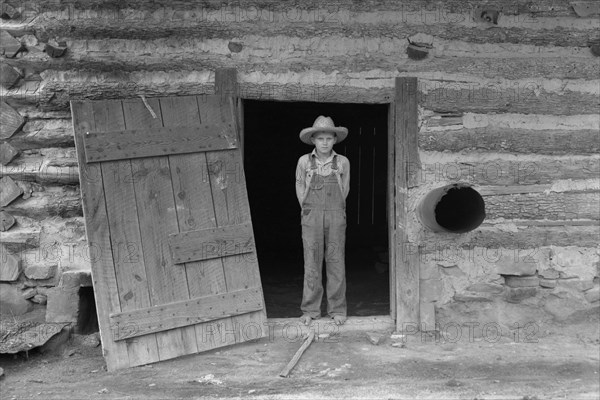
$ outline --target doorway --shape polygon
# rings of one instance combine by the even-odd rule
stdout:
[[[295,192],[295,169],[299,156],[311,152],[313,148],[301,142],[298,137],[300,130],[312,125],[318,115],[330,116],[337,126],[348,127],[348,138],[333,149],[349,158],[351,165],[350,191],[346,203],[347,222],[346,263],[348,316],[388,315],[390,311],[387,203],[388,167],[388,104],[354,104],[244,100],[244,166],[260,271],[268,318],[296,317],[301,315],[300,307],[303,282],[303,255],[300,220],[300,209]],[[322,314],[326,316],[326,300],[322,304]]]

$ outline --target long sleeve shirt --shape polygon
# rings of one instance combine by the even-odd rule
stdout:
[[[298,161],[296,171],[296,193],[301,208],[308,193],[313,174],[316,173],[322,176],[326,176],[332,173],[336,173],[338,177],[338,182],[344,199],[346,199],[349,192],[350,174],[350,164],[348,158],[339,154],[332,150],[332,154],[323,163],[318,157],[314,148],[311,153],[301,156]],[[333,159],[337,155],[337,173],[332,169]],[[314,158],[316,165],[316,170],[311,170],[311,158]]]

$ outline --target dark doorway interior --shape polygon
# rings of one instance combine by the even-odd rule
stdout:
[[[349,131],[348,138],[333,149],[349,158],[351,165],[350,192],[347,201],[347,232],[346,255],[348,316],[387,315],[389,311],[388,225],[386,208],[387,176],[387,105],[260,101],[246,100],[244,104],[244,164],[261,276],[269,318],[299,316],[303,279],[303,256],[300,221],[300,209],[295,192],[295,168],[299,157],[313,149],[300,141],[298,136],[301,129],[311,126],[318,115],[330,116],[337,126],[346,126]],[[322,311],[326,316],[326,301],[322,301]]]

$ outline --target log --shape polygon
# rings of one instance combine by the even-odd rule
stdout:
[[[451,152],[470,151],[489,151],[505,153],[530,153],[555,155],[596,154],[600,152],[600,137],[597,130],[538,130],[501,128],[493,127],[491,128],[462,129],[433,132],[429,131],[421,131],[419,135],[419,148],[428,151],[447,151]],[[462,117],[452,122],[462,124]]]
[[[20,158],[11,164],[11,165],[0,167],[0,177],[7,176],[20,181],[33,181],[43,183],[51,183],[74,184],[79,183],[79,175],[78,166],[75,149],[60,149],[53,149],[29,150],[23,152]]]
[[[86,99],[90,100],[107,99],[135,98],[141,95],[151,97],[175,95],[180,96],[210,94],[214,93],[213,83],[208,84],[170,81],[159,84],[133,83],[124,82],[49,82],[45,84],[43,92],[38,99],[43,108],[49,110],[62,110],[68,108],[68,102],[74,99],[81,100]],[[339,85],[309,85],[269,83],[263,84],[239,84],[240,97],[245,99],[291,101],[337,102],[348,103],[390,103],[393,98],[393,88],[366,88],[349,86],[347,82],[343,82]],[[54,93],[54,97],[49,93]]]
[[[479,185],[519,185],[551,183],[556,180],[571,179],[575,180],[584,179],[597,179],[600,173],[600,160],[594,156],[587,157],[579,156],[555,158],[548,157],[528,158],[513,160],[489,157],[478,160],[474,157],[467,157],[452,159],[444,157],[444,153],[433,152],[425,155],[421,154],[421,169],[416,177],[416,183],[421,184],[435,182],[468,182]]]
[[[397,20],[403,17],[399,14],[395,22],[363,23],[355,23],[351,21],[311,22],[272,22],[268,24],[257,24],[252,21],[243,21],[235,23],[231,21],[196,21],[183,24],[179,21],[148,22],[144,20],[132,21],[92,19],[85,19],[62,21],[52,20],[35,26],[54,37],[62,37],[74,40],[122,39],[147,41],[156,39],[177,38],[183,41],[193,38],[228,40],[245,36],[288,37],[304,37],[311,36],[316,38],[334,36],[353,38],[404,38],[412,36],[417,32],[433,36],[444,41],[462,41],[479,44],[511,43],[521,45],[569,47],[585,47],[597,37],[592,24],[589,29],[574,28],[559,25],[553,29],[539,29],[549,25],[544,21],[523,21],[521,26],[510,26],[492,29],[482,24],[481,28],[475,28],[468,23],[441,20],[435,23],[421,21],[417,18],[410,25]],[[471,19],[470,13],[459,16],[465,20]]]
[[[315,331],[311,329],[307,337],[301,346],[287,365],[279,374],[280,377],[287,377],[291,371],[296,365],[303,354],[313,341],[315,337]]]
[[[518,185],[496,186],[487,186],[475,187],[481,196],[493,196],[517,194],[548,193],[552,191],[552,184],[540,184],[538,185],[534,184],[532,185]],[[583,190],[579,189],[577,191],[593,190],[596,188],[591,188],[585,187]],[[566,190],[562,190],[561,192],[568,191]],[[589,181],[585,181],[586,183]]]
[[[49,123],[54,122],[61,122],[66,123],[70,126],[72,126],[71,118],[71,114],[70,110],[64,111],[46,111],[38,109],[37,105],[30,104],[26,105],[21,105],[19,108],[19,112],[29,123],[36,122],[45,122]],[[51,146],[45,146],[48,147],[53,147]]]
[[[594,94],[570,91],[566,90],[559,94],[546,91],[533,82],[517,86],[511,89],[484,85],[476,82],[465,84],[471,88],[460,88],[464,83],[445,81],[436,82],[432,81],[420,80],[420,84],[426,84],[434,89],[428,89],[426,93],[419,91],[419,104],[423,107],[440,113],[455,112],[490,113],[512,113],[566,115],[589,114],[597,113],[598,107],[598,95]]]
[[[13,108],[3,101],[0,101],[0,139],[8,139],[22,127],[24,120],[22,116]]]
[[[42,191],[33,191],[28,199],[19,199],[3,209],[15,216],[21,216],[30,218],[36,220],[43,220],[52,217],[58,216],[64,218],[77,217],[82,216],[81,198],[78,186],[44,186]]]
[[[482,247],[490,249],[502,248],[517,249],[539,248],[543,246],[566,246],[597,247],[600,228],[597,220],[579,221],[533,221],[528,222],[512,221],[508,224],[514,229],[508,230],[504,226],[496,228],[494,224],[483,224],[475,230],[459,235],[448,233],[439,233],[423,230],[420,236],[409,240],[409,247],[415,251],[419,245],[419,251],[424,254],[446,249]]]
[[[483,5],[499,10],[505,15],[563,16],[577,16],[568,0],[537,0],[533,3],[525,0],[510,0],[506,1],[498,0],[449,0],[445,1],[437,0],[408,0],[400,2],[392,0],[367,0],[359,2],[347,0],[335,1],[334,11],[345,9],[352,11],[385,10],[409,11],[420,12],[424,10],[451,13],[460,13]],[[65,4],[50,0],[29,0],[18,3],[28,10],[35,10],[39,13],[51,11],[94,10],[99,13],[105,12],[116,17],[124,17],[118,11],[123,10],[134,9],[149,13],[164,10],[165,14],[157,14],[162,17],[174,15],[176,11],[222,11],[223,3],[215,0],[204,1],[199,8],[198,3],[179,0],[130,0],[125,3],[110,3],[100,0],[91,0],[75,2]],[[224,10],[232,10],[246,8],[287,12],[294,8],[302,10],[312,10],[323,8],[323,3],[317,0],[288,0],[281,2],[277,2],[270,0],[254,0],[237,2]]]
[[[43,91],[39,91],[41,84],[41,80],[24,80],[17,86],[9,90],[3,91],[2,96],[3,100],[10,104],[12,107],[19,108],[23,105],[36,105],[39,103],[45,103],[51,101],[52,95]],[[46,96],[48,97],[41,97]]]
[[[553,220],[576,219],[585,219],[600,220],[600,192],[592,192],[574,193],[570,192],[558,193],[539,193],[484,196],[486,214],[486,218],[490,219],[503,218],[508,220],[515,219],[544,219]]]
[[[426,85],[427,89],[421,88],[418,93],[418,101],[422,107],[441,113],[453,112],[492,113],[512,113],[566,115],[596,114],[598,105],[598,96],[590,93],[565,90],[562,94],[540,90],[537,83],[531,82],[527,85],[516,82],[514,88],[504,88],[477,82],[437,81],[426,79],[419,79],[419,85]],[[212,85],[207,82],[189,83],[192,76],[198,72],[191,72],[189,77],[175,72],[168,72],[172,79],[166,79],[158,83],[141,80],[138,73],[130,78],[125,74],[118,80],[100,76],[92,77],[82,73],[72,77],[66,76],[61,81],[49,80],[31,101],[37,101],[43,107],[49,109],[65,109],[69,100],[133,98],[143,95],[147,97],[155,97],[161,95],[198,95],[215,93]],[[260,83],[250,83],[246,82],[238,84],[238,92],[241,98],[263,100],[332,102],[357,103],[390,103],[393,96],[392,79],[384,76],[375,79],[339,77],[321,78],[322,83],[306,84],[271,81]],[[291,77],[282,77],[281,81],[289,81]],[[365,88],[366,80],[370,86]],[[311,73],[304,72],[308,77]]]
[[[470,56],[454,57],[444,57],[445,50],[437,50],[436,55],[420,63],[416,63],[408,59],[399,48],[395,54],[365,55],[364,45],[359,42],[351,49],[345,45],[344,50],[348,55],[331,54],[329,46],[317,47],[311,50],[311,54],[296,49],[291,45],[299,38],[288,38],[290,45],[277,51],[276,57],[265,57],[261,69],[262,73],[282,73],[288,71],[302,72],[308,69],[329,72],[335,69],[341,72],[363,72],[372,71],[374,62],[383,71],[406,73],[417,72],[441,72],[448,74],[468,75],[486,78],[526,79],[544,77],[548,79],[596,79],[600,73],[600,66],[596,59],[581,57],[573,60],[547,53],[542,63],[537,57],[509,57],[512,53],[508,48],[503,54],[493,53],[479,53],[474,47]],[[147,52],[155,52],[157,44],[150,41],[137,44],[134,49],[121,55],[116,55],[109,50],[77,53],[77,59],[15,59],[6,61],[9,65],[38,74],[46,70],[61,71],[86,70],[97,74],[117,71],[121,72],[146,71],[181,71],[216,70],[222,68],[234,68],[241,73],[250,73],[256,71],[256,64],[252,52],[264,52],[259,43],[244,44],[246,51],[233,58],[217,52],[222,42],[214,41],[214,53],[207,54],[193,51],[193,42],[186,47],[169,50],[170,57],[157,55],[148,57]],[[308,38],[306,46],[311,46]],[[266,38],[264,46],[268,46]]]
[[[38,119],[29,121],[23,125],[22,131],[18,133],[11,138],[11,144],[17,148],[22,150],[43,148],[60,147],[74,147],[74,141],[72,123],[70,119],[59,118],[61,119]],[[52,115],[53,113],[64,114],[63,112],[51,112],[47,115]],[[45,114],[41,111],[36,111],[36,115]]]

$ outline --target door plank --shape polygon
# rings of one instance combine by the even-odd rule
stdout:
[[[175,196],[176,211],[180,232],[216,227],[216,222],[205,153],[170,156],[171,174]],[[213,295],[226,292],[223,264],[219,258],[201,261],[185,263],[189,291],[191,298]],[[200,124],[198,104],[196,97],[174,97],[160,100],[163,117],[163,125],[168,126],[176,126],[182,124]],[[233,343],[233,341],[223,341],[224,335],[217,335],[216,323],[195,324],[198,352]],[[233,329],[231,318],[219,320],[220,325]]]
[[[192,153],[237,148],[237,136],[232,122],[227,123],[223,122],[219,124],[198,124],[193,126],[169,127],[162,127],[147,129],[125,129],[102,132],[87,132],[84,139],[87,163],[92,162],[127,159],[175,154]]]
[[[139,218],[142,245],[151,299],[154,306],[189,299],[189,295],[185,270],[172,264],[167,241],[168,235],[179,231],[176,218],[170,167],[168,157],[151,157],[131,160],[132,168],[135,172],[134,183],[137,207],[140,211]],[[160,360],[163,360],[197,352],[196,337],[194,326],[156,333]],[[123,106],[126,125],[131,128],[142,129],[162,126],[159,101],[152,98],[147,101],[158,116],[153,118],[142,100],[123,100]]]
[[[73,115],[74,136],[77,150],[83,211],[85,221],[94,289],[97,315],[102,341],[103,354],[106,360],[108,371],[129,367],[126,343],[122,342],[116,343],[111,340],[109,313],[121,311],[114,265],[112,257],[109,229],[102,180],[102,173],[100,165],[88,165],[85,161],[85,155],[83,149],[83,135],[88,131],[95,129],[92,106],[90,103],[76,102],[71,102],[71,108]]]
[[[132,178],[131,162],[127,160],[101,163],[104,189],[110,233],[111,245],[118,284],[119,298],[122,311],[128,311],[151,306],[141,243],[137,209]],[[122,102],[116,100],[110,101],[93,103],[94,119],[97,130],[101,131],[106,130],[125,129]],[[134,340],[127,341],[127,350],[129,357],[129,366],[144,365],[158,360],[158,348],[155,334],[143,337],[139,337]],[[133,323],[121,325],[119,329],[128,332],[136,329]],[[121,333],[113,331],[113,337]]]
[[[169,242],[171,249],[174,263],[178,264],[193,261],[237,255],[255,251],[252,228],[247,222],[246,224],[234,225],[217,228],[211,228],[200,230],[191,231],[170,235]]]
[[[253,288],[244,290],[235,291],[171,303],[161,306],[150,307],[129,312],[123,312],[110,315],[113,338],[116,341],[148,334],[205,322],[259,310],[264,307],[260,288]],[[120,326],[134,326],[136,330],[121,329]]]
[[[246,188],[242,162],[239,151],[206,152],[209,169],[217,226],[236,225],[248,222],[251,226],[249,204]],[[260,279],[256,251],[233,257],[226,257],[222,259],[224,267],[226,285],[228,291],[260,287]],[[266,317],[264,310],[233,318],[236,338],[236,342],[249,339],[249,333],[254,334],[255,327],[258,335],[264,336]],[[217,97],[208,97],[200,108],[201,118],[204,124],[234,118],[235,112],[231,103],[227,104]]]

